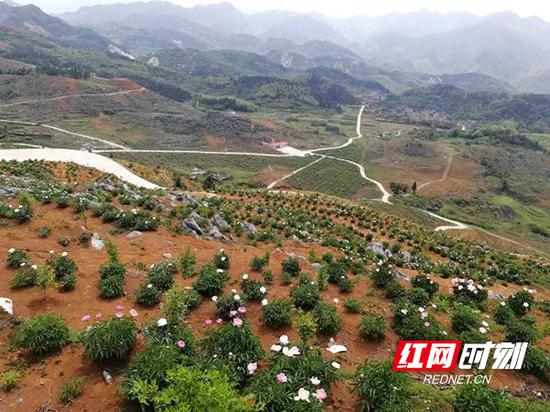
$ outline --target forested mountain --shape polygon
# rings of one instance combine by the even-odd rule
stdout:
[[[542,132],[550,132],[550,95],[534,94],[515,94],[480,92],[471,92],[449,85],[434,85],[434,86],[418,88],[404,93],[399,96],[391,96],[380,105],[380,112],[405,120],[419,120],[436,125],[460,121],[472,121],[478,123],[496,122],[509,119],[516,122],[526,129]]]

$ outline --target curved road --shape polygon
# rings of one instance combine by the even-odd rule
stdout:
[[[140,187],[152,189],[160,187],[134,174],[113,160],[95,153],[65,149],[35,149],[20,149],[0,150],[0,160],[43,160],[73,162],[83,166],[95,168],[101,171],[115,175],[122,180]],[[135,150],[113,142],[96,137],[73,132],[54,126],[32,122],[5,120],[0,119],[1,123],[41,126],[67,134],[102,143],[113,148],[109,150],[100,150],[96,152],[140,152],[163,153],[187,153],[224,154],[258,156],[275,157],[292,157],[288,154],[272,154],[248,152],[218,152],[194,150]],[[358,139],[363,137],[361,131],[361,120],[365,105],[362,105],[357,116],[356,136],[351,138],[345,143],[338,146],[312,149],[306,152],[319,158],[271,183],[267,189],[271,189],[286,179],[302,171],[313,164],[318,162],[324,158],[329,158],[349,163],[358,167],[362,178],[376,185],[382,194],[380,201],[387,204],[391,204],[389,199],[391,195],[380,182],[368,177],[363,166],[350,160],[324,154],[317,154],[318,151],[337,150],[348,146]],[[44,101],[54,101],[72,97],[99,96],[110,96],[144,91],[146,88],[140,88],[101,94],[83,94],[60,96],[52,98],[32,100],[1,105],[0,107],[6,107],[18,104],[25,104]],[[461,222],[456,221],[422,209],[416,209],[437,219],[450,224],[436,227],[434,231],[461,230],[471,227]],[[474,227],[487,234],[523,247],[532,248],[480,228]],[[451,157],[446,172],[450,169]]]
[[[105,173],[113,174],[123,181],[141,187],[148,189],[156,189],[160,187],[136,175],[115,161],[104,156],[89,152],[67,149],[59,149],[43,148],[41,149],[12,149],[0,150],[0,160],[16,160],[14,161],[37,160],[71,162],[87,167],[94,168]]]

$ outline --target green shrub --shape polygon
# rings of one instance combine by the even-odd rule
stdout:
[[[374,283],[378,287],[385,287],[389,282],[393,280],[393,274],[391,269],[387,263],[378,266],[373,270],[369,274]]]
[[[505,305],[499,305],[493,316],[496,322],[501,325],[505,325],[508,324],[514,320],[514,313],[512,309],[511,309],[509,305],[503,304]]]
[[[479,309],[483,309],[488,296],[488,292],[480,285],[476,285],[472,279],[458,279],[455,281],[453,281],[453,294],[458,302],[475,306],[479,308]]]
[[[167,290],[173,285],[174,279],[174,275],[176,272],[176,266],[171,262],[164,262],[155,264],[149,269],[148,274],[149,280],[158,290],[163,291]]]
[[[358,410],[362,412],[387,411],[407,411],[412,410],[411,405],[411,400],[412,392],[410,383],[410,379],[406,374],[400,373],[396,373],[392,371],[392,363],[389,361],[378,362],[368,361],[363,364],[359,365],[354,376],[354,391],[359,398]]]
[[[15,332],[15,341],[17,345],[24,349],[30,350],[39,355],[54,353],[60,351],[63,346],[69,341],[69,329],[61,317],[53,313],[40,315],[26,321],[18,327]]]
[[[137,328],[133,320],[129,318],[113,318],[93,325],[86,330],[82,335],[82,342],[85,350],[84,355],[91,360],[98,362],[113,360],[121,360],[126,358],[133,347],[136,339]]]
[[[202,296],[195,290],[197,289],[186,289],[185,292],[184,302],[188,310],[192,310],[199,306],[202,300]]]
[[[115,276],[124,278],[126,274],[126,268],[122,264],[117,261],[111,261],[100,268],[100,275],[101,279],[105,279],[111,277],[115,277]]]
[[[161,292],[157,288],[157,287],[147,281],[143,281],[139,286],[136,292],[136,303],[137,303],[145,307],[151,307],[157,305],[160,301],[161,296]]]
[[[64,254],[63,255],[52,258],[49,263],[54,271],[55,280],[57,281],[60,291],[67,291],[74,290],[77,281],[76,274],[78,268],[75,262]]]
[[[453,404],[453,410],[456,412],[469,412],[473,411],[486,412],[493,412],[497,411],[501,412],[512,412],[508,398],[502,393],[489,389],[486,385],[476,384],[462,384],[456,389]]]
[[[520,316],[524,315],[532,308],[534,301],[533,295],[527,291],[522,290],[515,293],[515,294],[508,298],[508,305],[516,315]]]
[[[383,315],[375,313],[366,313],[361,319],[359,327],[360,334],[366,339],[376,340],[381,338],[384,336],[384,332],[386,328],[386,319]]]
[[[187,324],[183,323],[177,324],[169,324],[163,325],[158,323],[164,318],[162,318],[157,321],[152,321],[147,324],[144,329],[144,336],[148,344],[154,346],[176,346],[184,354],[191,357],[196,354],[196,342],[191,327]],[[181,340],[185,342],[185,346],[183,350],[179,348],[178,343]]]
[[[163,310],[167,320],[170,325],[176,325],[183,321],[187,313],[188,309],[186,302],[186,291],[180,286],[174,285],[171,289],[167,291],[166,295],[166,299]]]
[[[175,345],[152,345],[150,344],[142,351],[134,356],[126,371],[125,378],[122,389],[126,397],[131,400],[138,400],[136,390],[136,382],[141,380],[150,382],[155,384],[158,388],[162,388],[166,386],[166,375],[169,370],[177,366],[183,361],[184,353]],[[148,397],[147,401],[151,401],[153,397]]]
[[[507,325],[506,326],[506,341],[515,342],[527,342],[531,343],[537,341],[537,335],[535,327],[527,322],[521,320],[517,321],[514,321]]]
[[[318,303],[320,299],[320,295],[319,290],[317,284],[311,281],[309,277],[304,277],[300,279],[299,283],[292,288],[290,292],[291,300],[295,307],[305,310],[310,310],[314,308]]]
[[[262,306],[262,310],[261,319],[264,324],[273,329],[276,329],[290,325],[292,321],[292,307],[291,303],[287,300],[279,299],[281,300],[274,300],[270,302],[266,305]]]
[[[5,391],[9,391],[17,386],[17,381],[18,381],[20,377],[20,373],[14,370],[10,370],[0,374],[0,387]]]
[[[309,349],[304,351],[299,356],[288,357],[281,353],[273,355],[267,368],[263,371],[256,374],[248,391],[255,396],[257,403],[264,405],[266,411],[324,411],[323,403],[314,397],[316,391],[322,390],[329,393],[331,385],[335,380],[337,376],[335,368],[330,365],[330,361],[323,358],[319,349]],[[311,394],[309,403],[293,400],[301,387],[309,390]],[[277,380],[277,375],[283,372],[287,382],[282,383]],[[310,378],[317,377],[320,381],[319,385],[312,385]]]
[[[211,265],[204,265],[202,269],[193,286],[196,291],[200,294],[204,296],[211,297],[220,293],[226,281],[227,277],[227,272],[222,269],[217,269]]]
[[[420,288],[426,291],[431,298],[439,289],[439,285],[430,278],[430,276],[422,275],[416,275],[411,281],[413,288]]]
[[[23,264],[27,264],[29,262],[29,258],[26,252],[22,250],[18,249],[12,249],[9,249],[7,257],[7,265],[10,267],[14,268],[18,268],[22,266]]]
[[[328,274],[328,282],[334,284],[338,284],[342,279],[347,277],[348,266],[346,262],[341,260],[332,261],[323,266],[321,270],[326,270]]]
[[[221,269],[225,271],[229,270],[230,264],[230,259],[223,249],[222,249],[215,255],[214,260],[214,264],[217,269]]]
[[[336,307],[330,304],[324,303],[320,303],[314,308],[313,314],[316,320],[318,332],[324,335],[331,336],[337,333],[340,328],[341,320],[336,310]]]
[[[453,310],[451,317],[451,327],[455,332],[460,333],[471,330],[476,330],[480,325],[480,315],[474,309],[467,305],[463,305],[457,304]]]
[[[439,340],[445,338],[440,325],[434,317],[430,315],[423,317],[417,306],[405,301],[398,301],[393,308],[394,316],[392,324],[393,328],[400,337],[405,340]]]
[[[361,313],[362,311],[362,306],[360,302],[356,299],[352,298],[349,298],[345,300],[344,306],[347,311],[351,313]]]
[[[290,257],[285,259],[281,262],[282,272],[290,274],[292,276],[298,276],[300,273],[300,267],[298,259]]]
[[[249,375],[247,367],[249,363],[257,362],[263,357],[264,353],[259,340],[251,331],[248,325],[244,324],[239,328],[227,323],[210,331],[207,338],[202,342],[206,355],[209,356],[213,365],[218,368],[227,367],[231,375],[240,383],[244,382]]]
[[[303,344],[307,346],[311,340],[316,335],[318,328],[316,320],[314,316],[310,313],[301,313],[296,319],[295,323],[296,329],[301,340]]]
[[[521,372],[529,374],[536,376],[547,383],[550,379],[550,355],[546,352],[534,346],[528,346],[525,356],[523,366]]]
[[[187,248],[182,252],[178,258],[178,268],[180,272],[184,278],[190,278],[195,274],[196,270],[195,266],[196,264],[196,258],[189,248]]]
[[[401,284],[394,280],[391,280],[386,284],[385,289],[385,297],[391,300],[395,300],[403,297],[406,296],[406,289]]]
[[[273,279],[274,279],[273,273],[269,270],[267,270],[262,273],[262,277],[263,277],[265,283],[268,284],[268,285],[273,283]]]
[[[218,317],[219,317],[225,320],[229,320],[238,315],[241,316],[238,312],[238,308],[244,307],[246,303],[238,294],[234,294],[230,293],[218,297],[216,304]]]
[[[235,389],[231,379],[225,371],[215,370],[204,371],[200,368],[178,366],[177,368],[169,370],[166,377],[166,387],[154,395],[153,402],[155,410],[170,411],[218,411],[251,412],[255,410],[253,399],[240,396]],[[155,387],[144,392],[156,393],[158,388]]]
[[[343,293],[348,293],[352,291],[353,289],[353,282],[346,276],[340,278],[337,284],[338,286],[339,291]]]
[[[36,277],[37,273],[35,268],[29,265],[24,266],[19,268],[16,272],[11,280],[11,288],[15,289],[19,289],[34,286],[36,282]]]
[[[255,280],[244,279],[241,283],[241,289],[243,293],[244,299],[248,301],[261,301],[265,296],[266,290],[265,286],[259,281]]]
[[[251,270],[258,272],[262,271],[269,263],[270,256],[268,251],[261,256],[256,256],[252,258],[249,265]]]
[[[39,238],[44,239],[48,238],[51,232],[51,229],[45,226],[44,226],[39,229],[39,235],[38,233]]]
[[[32,219],[34,213],[32,208],[30,202],[28,203],[22,204],[13,210],[13,219],[14,219],[20,224],[26,223],[27,222]]]
[[[98,284],[98,288],[100,297],[104,299],[112,299],[117,298],[123,296],[124,292],[124,285],[125,287],[124,277],[115,275],[110,277],[102,278]]]
[[[409,301],[415,305],[420,306],[425,306],[429,303],[430,297],[430,296],[424,289],[415,287],[415,288],[410,289],[407,294],[407,297]]]
[[[78,397],[82,394],[82,387],[86,381],[86,377],[77,377],[70,380],[62,386],[59,398],[63,404],[68,404]]]

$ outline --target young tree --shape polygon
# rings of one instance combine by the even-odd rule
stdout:
[[[53,285],[54,281],[54,276],[52,271],[48,265],[42,265],[37,265],[36,274],[36,281],[35,283],[37,288],[41,290],[43,294],[43,301],[47,300],[47,290]]]
[[[415,194],[416,194],[417,187],[417,183],[415,180],[414,183],[413,183],[411,188],[414,195]]]

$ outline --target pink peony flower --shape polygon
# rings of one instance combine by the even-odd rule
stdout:
[[[428,321],[424,322],[424,326],[427,327],[431,326],[430,325],[430,322],[426,322]]]
[[[119,311],[124,309],[125,308],[121,305],[116,305],[116,309]]]
[[[98,313],[100,312],[96,313],[95,318],[98,319],[102,318],[102,313]]]
[[[247,310],[246,307],[242,306],[238,308],[238,312],[242,314],[246,313]]]
[[[83,317],[82,315],[81,321],[86,321],[90,320],[90,315],[84,315]]]
[[[184,349],[186,345],[185,342],[186,341],[180,340],[177,343],[177,344],[180,349]]]
[[[323,400],[327,398],[327,394],[325,390],[323,388],[317,389],[315,393],[312,395],[320,401],[322,402]]]
[[[248,373],[250,374],[254,374],[258,367],[257,363],[255,362],[251,363],[250,362],[247,366]]]
[[[121,312],[116,312],[115,315],[116,318],[121,318],[125,315]]]
[[[233,325],[238,327],[242,326],[243,322],[240,318],[234,318],[233,321]]]
[[[238,312],[234,310],[231,310],[229,313],[230,317],[234,317],[237,316]]]
[[[221,324],[223,321],[223,319],[221,318],[217,318],[216,321],[217,324]]]
[[[283,373],[280,373],[276,375],[276,378],[277,382],[282,383],[286,383],[288,380],[287,376]]]
[[[136,317],[138,316],[138,312],[134,309],[132,308],[129,312],[129,313],[132,317]]]
[[[205,319],[204,321],[205,325],[210,325],[212,324],[212,320],[210,319]]]

